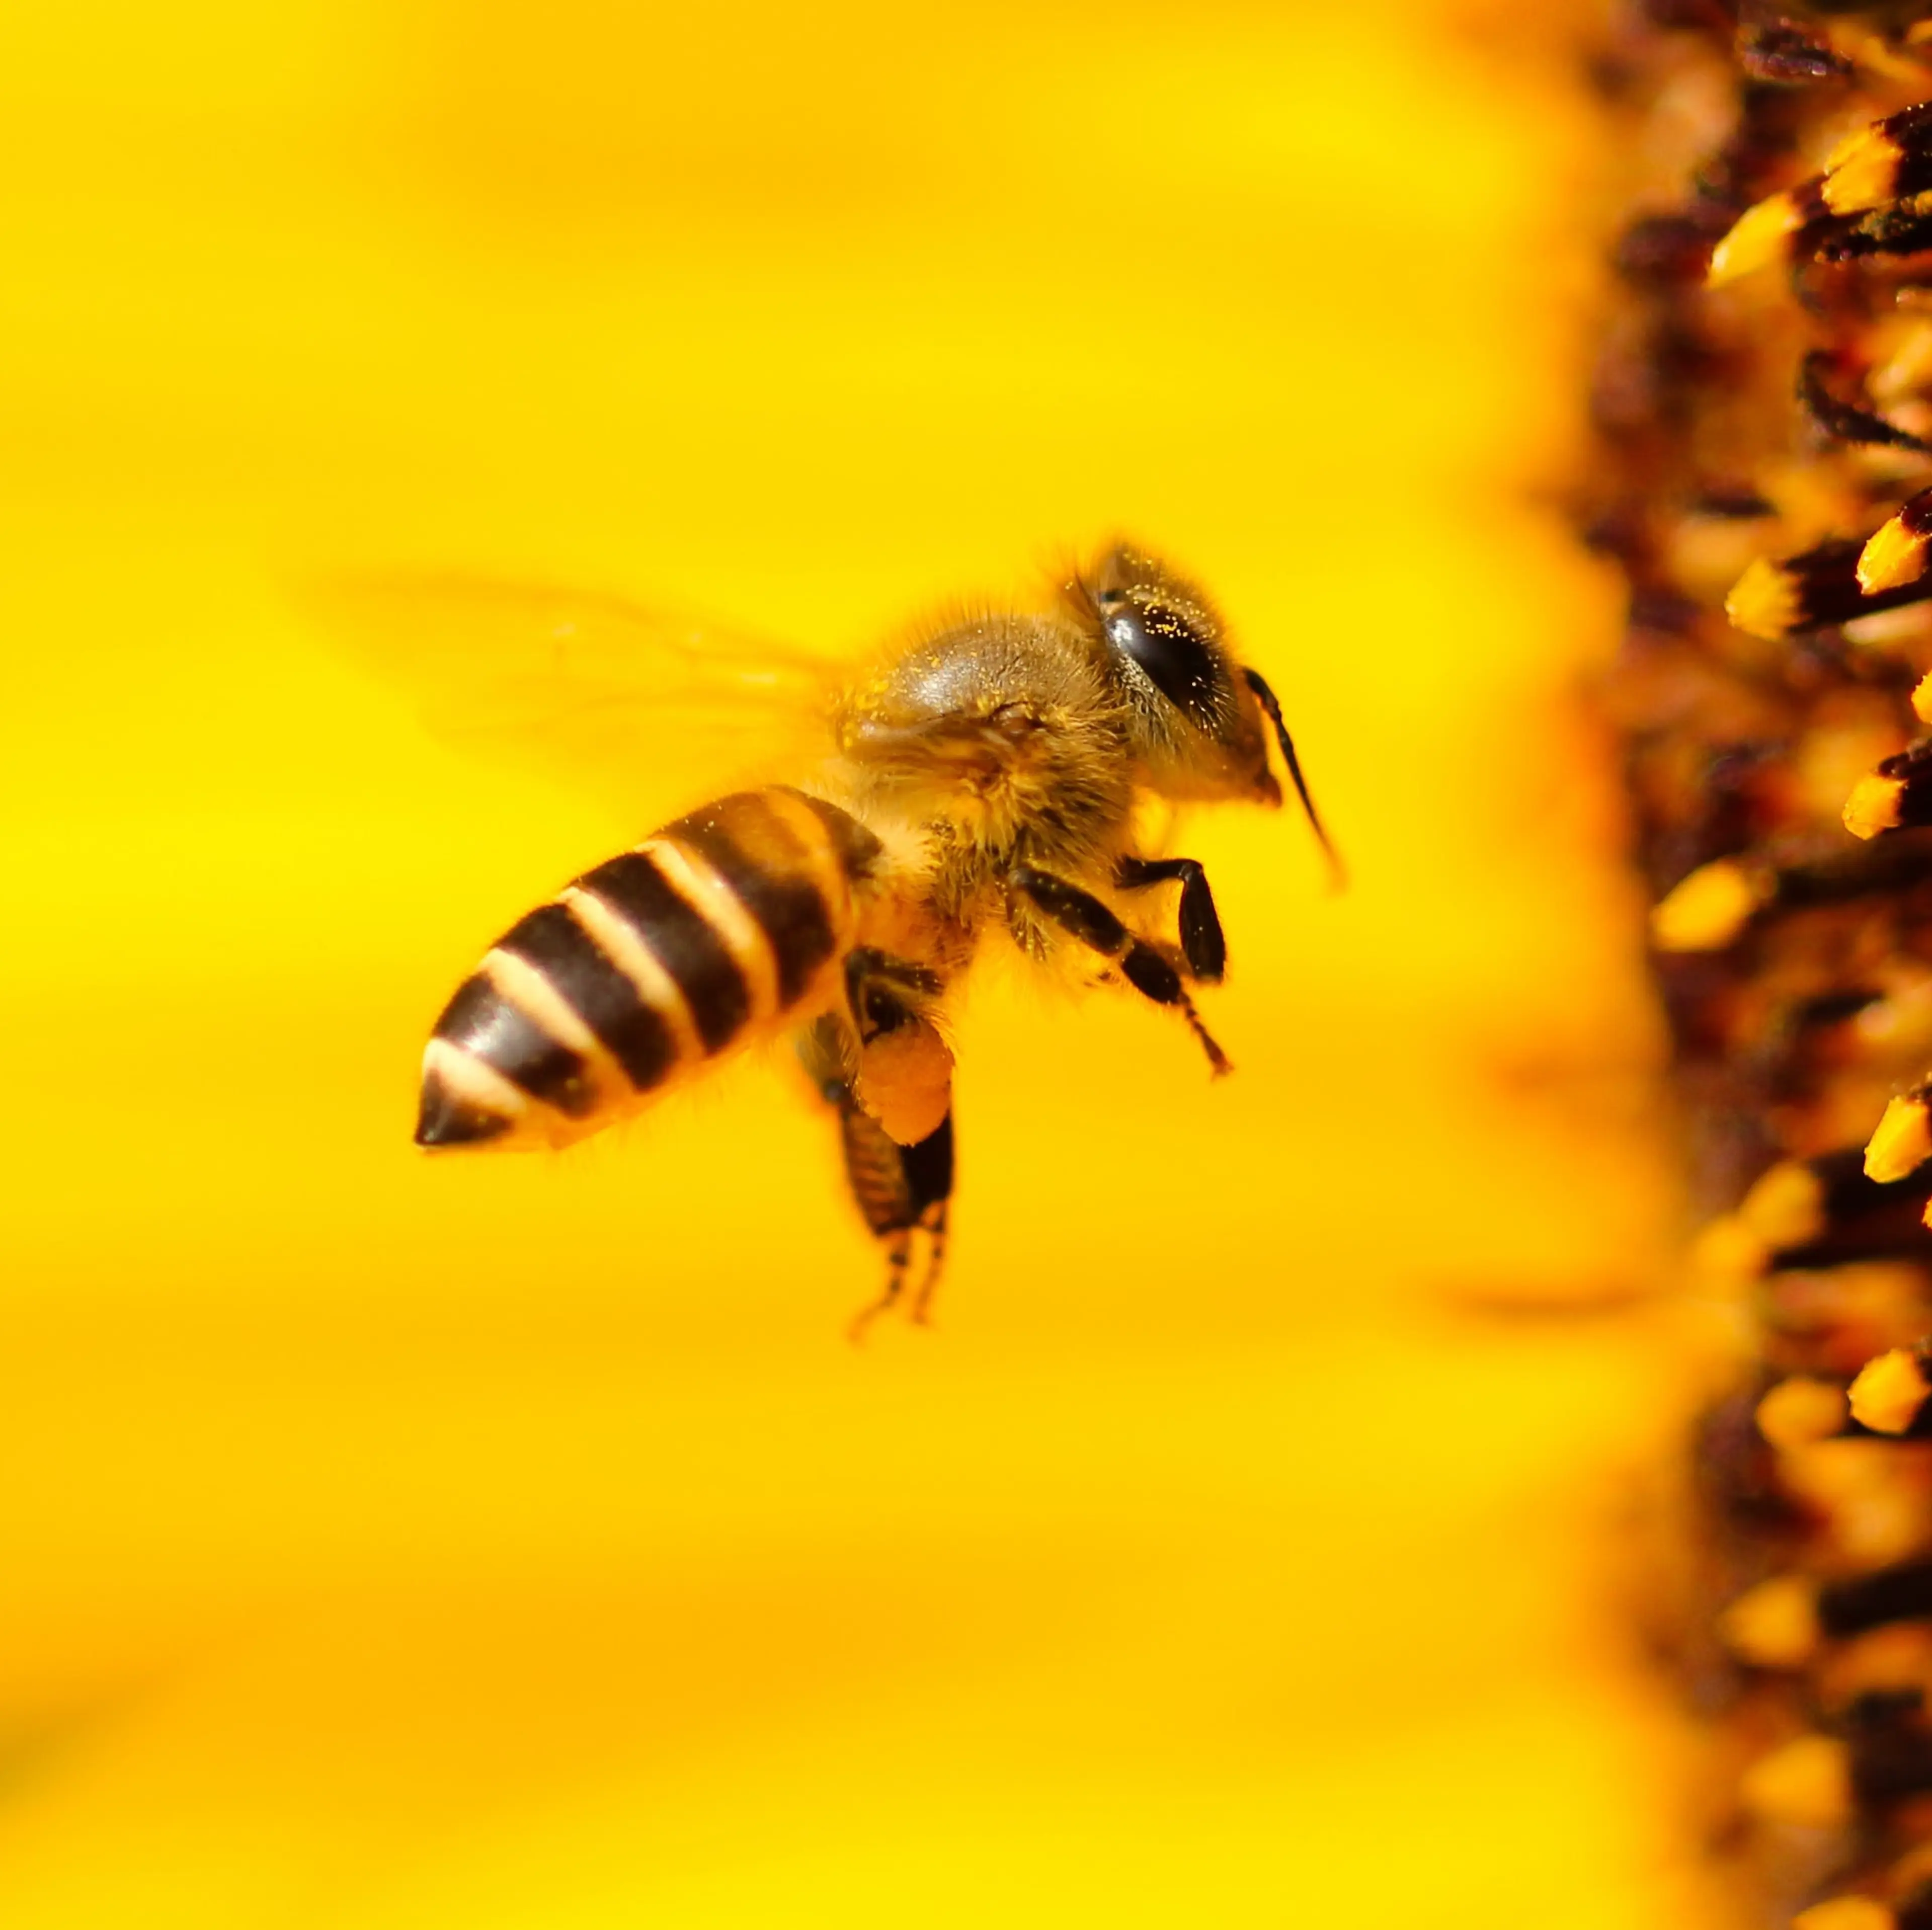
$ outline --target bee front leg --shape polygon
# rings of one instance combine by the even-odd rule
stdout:
[[[1184,988],[1179,971],[1166,956],[1132,933],[1106,903],[1076,884],[1022,864],[1007,872],[1007,883],[1054,923],[1101,956],[1118,961],[1123,977],[1142,995],[1159,1004],[1178,1007],[1189,1022],[1217,1076],[1232,1069],[1224,1052],[1206,1029]]]
[[[1182,953],[1192,976],[1202,983],[1217,983],[1224,977],[1228,952],[1224,933],[1204,868],[1198,860],[1184,858],[1154,860],[1125,855],[1118,862],[1114,881],[1120,889],[1136,890],[1171,880],[1180,880],[1182,887],[1178,910],[1178,929]]]

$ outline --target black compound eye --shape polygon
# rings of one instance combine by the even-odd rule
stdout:
[[[1167,699],[1196,722],[1210,725],[1219,713],[1221,679],[1216,659],[1197,632],[1181,615],[1165,605],[1136,602],[1125,597],[1104,596],[1099,600],[1107,641],[1114,650],[1132,660]]]

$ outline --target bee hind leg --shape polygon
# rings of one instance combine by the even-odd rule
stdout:
[[[915,1296],[909,1318],[915,1325],[930,1325],[931,1307],[942,1272],[946,1247],[949,1217],[949,1202],[943,1199],[928,1209],[920,1223],[928,1235],[927,1262],[924,1276]]]
[[[855,1342],[862,1340],[874,1320],[901,1302],[911,1268],[915,1241],[922,1234],[927,1245],[924,1274],[914,1298],[911,1317],[916,1324],[927,1324],[944,1259],[954,1174],[954,1140],[950,1109],[945,1110],[938,1126],[911,1145],[896,1142],[860,1102],[856,1084],[864,1055],[844,1023],[828,1015],[799,1036],[799,1053],[820,1096],[837,1115],[847,1184],[862,1218],[884,1250],[888,1276],[880,1297],[856,1314],[848,1331]]]
[[[1168,956],[1132,932],[1103,902],[1076,884],[1022,864],[1007,873],[1008,883],[1049,920],[1088,947],[1118,963],[1121,974],[1134,989],[1155,1004],[1178,1008],[1186,1019],[1217,1076],[1232,1069],[1225,1052],[1208,1031],[1186,990],[1179,971]]]
[[[953,1058],[934,1016],[944,986],[938,975],[927,968],[861,947],[848,955],[844,968],[852,1035],[856,1035],[856,1053],[850,1083],[856,1102],[900,1147],[910,1148],[929,1138],[950,1115]]]
[[[920,1016],[921,1008],[937,998],[944,989],[939,976],[926,968],[870,947],[856,947],[845,956],[844,971],[848,1006],[862,1047]]]
[[[926,1266],[910,1312],[914,1325],[930,1325],[930,1310],[943,1268],[954,1167],[953,1130],[950,1112],[934,1131],[914,1145],[901,1146],[855,1101],[848,1100],[841,1109],[841,1127],[849,1185],[868,1226],[885,1247],[888,1271],[885,1288],[878,1299],[859,1313],[848,1330],[850,1340],[861,1341],[874,1320],[899,1304],[909,1275],[915,1238],[922,1234],[926,1244]]]
[[[1178,909],[1178,931],[1182,955],[1191,976],[1201,983],[1219,983],[1225,975],[1228,954],[1225,935],[1204,869],[1198,860],[1186,858],[1149,860],[1124,855],[1117,864],[1114,882],[1122,890],[1136,890],[1175,879],[1182,886]]]
[[[862,1343],[874,1321],[896,1307],[902,1295],[910,1262],[910,1231],[902,1230],[887,1249],[888,1272],[886,1286],[878,1298],[860,1310],[852,1318],[847,1326],[847,1339],[855,1346]]]

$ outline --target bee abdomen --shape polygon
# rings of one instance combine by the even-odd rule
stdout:
[[[650,1091],[664,1080],[679,1059],[679,1042],[672,1024],[603,950],[576,914],[577,907],[568,901],[546,905],[527,915],[498,943],[497,951],[520,959],[542,977],[610,1054],[636,1091]]]
[[[778,787],[730,796],[674,822],[634,849],[595,868],[506,932],[444,1010],[426,1053],[418,1142],[426,1146],[568,1141],[596,1130],[714,1057],[795,1017],[834,981],[830,969],[852,942],[853,888],[878,860],[877,839],[836,806]]]
[[[730,1043],[745,1026],[752,1010],[751,986],[731,948],[692,898],[680,892],[658,858],[646,848],[613,859],[582,877],[572,889],[573,895],[589,900],[622,928],[621,938],[607,932],[632,968],[634,979],[650,983],[653,1002],[661,1011],[682,1011],[703,1053],[716,1052]]]

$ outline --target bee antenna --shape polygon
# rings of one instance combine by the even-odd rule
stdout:
[[[1329,863],[1333,887],[1341,890],[1348,881],[1346,867],[1322,822],[1310,792],[1290,734],[1286,725],[1279,701],[1273,690],[1257,671],[1244,667],[1243,674],[1250,689],[1254,692],[1272,726],[1287,770],[1309,823]]]

